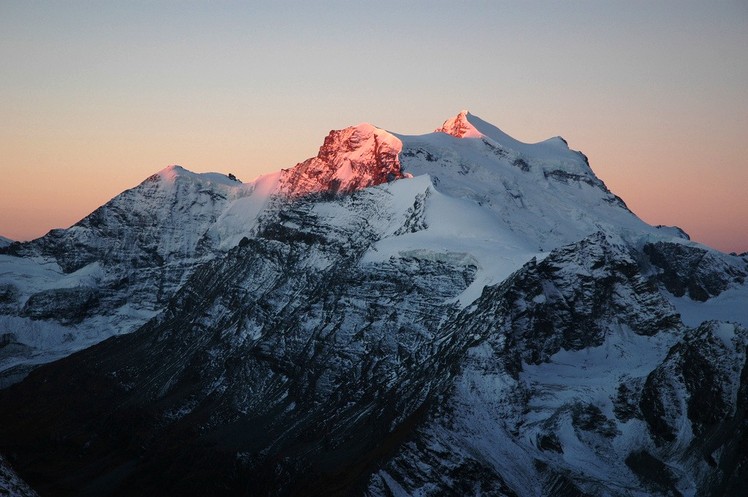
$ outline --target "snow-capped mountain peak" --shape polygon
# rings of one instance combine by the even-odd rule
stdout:
[[[181,165],[173,164],[166,167],[160,171],[151,176],[149,179],[156,180],[162,180],[171,182],[176,181],[179,176],[183,176],[194,173],[185,169]]]
[[[479,139],[518,155],[533,157],[538,159],[555,160],[570,158],[576,162],[582,163],[587,161],[581,153],[570,150],[567,141],[559,135],[537,143],[525,143],[517,140],[494,125],[472,114],[468,110],[463,110],[455,116],[445,121],[435,132],[448,134],[457,138],[470,138]]]
[[[469,121],[468,116],[471,114],[466,110],[462,110],[455,116],[445,121],[444,122],[441,127],[436,129],[435,132],[445,133],[460,138],[482,138],[484,135]]]
[[[316,193],[344,193],[387,182],[403,177],[400,166],[399,155],[402,148],[402,141],[390,133],[367,123],[363,123],[340,130],[333,130],[327,136],[316,157],[307,160],[282,173],[280,192],[292,198]]]
[[[159,182],[165,184],[175,184],[182,181],[203,183],[207,185],[217,186],[222,189],[224,187],[235,188],[243,184],[230,173],[224,174],[215,172],[201,173],[194,173],[177,164],[173,164],[168,166],[147,178],[144,182]]]

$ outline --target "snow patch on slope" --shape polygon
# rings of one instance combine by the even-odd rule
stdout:
[[[748,328],[748,285],[743,285],[726,290],[716,297],[712,297],[704,302],[695,301],[687,296],[677,297],[668,292],[662,293],[672,304],[680,314],[684,324],[695,328],[705,321],[714,320],[738,323]]]
[[[244,185],[248,195],[239,198],[231,203],[225,211],[219,215],[216,221],[207,232],[207,236],[213,240],[215,246],[220,250],[225,251],[236,246],[244,236],[252,236],[256,228],[259,215],[267,207],[272,195],[278,191],[281,175],[281,171],[265,175],[262,175],[252,182]]]
[[[409,180],[401,180],[389,186],[389,190],[402,205],[398,208],[404,212],[419,194],[423,195],[424,208],[423,229],[385,237],[374,244],[364,256],[361,263],[372,263],[383,262],[391,258],[458,259],[465,265],[475,265],[477,270],[474,281],[456,300],[463,307],[475,300],[481,293],[484,286],[500,282],[533,257],[543,257],[532,245],[508,228],[489,212],[472,202],[442,194],[433,187],[430,176],[422,175]]]

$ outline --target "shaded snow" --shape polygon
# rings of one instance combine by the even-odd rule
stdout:
[[[740,323],[743,327],[748,327],[748,284],[727,289],[719,295],[704,302],[695,301],[687,296],[676,297],[667,292],[663,292],[680,314],[684,323],[692,327],[698,327],[703,321],[716,320]]]
[[[257,220],[260,214],[267,206],[272,194],[276,193],[279,185],[280,171],[266,175],[262,175],[252,182],[245,185],[247,195],[237,199],[230,204],[227,209],[220,214],[215,222],[207,232],[207,236],[213,239],[216,246],[221,250],[227,250],[236,246],[244,236],[252,236],[253,231],[256,227]]]
[[[464,266],[475,265],[478,271],[473,282],[456,300],[464,307],[476,299],[485,286],[500,282],[532,258],[540,255],[529,242],[519,237],[490,212],[468,200],[449,196],[441,193],[433,187],[429,175],[420,175],[411,180],[405,179],[388,186],[389,190],[398,201],[400,210],[404,211],[411,205],[418,194],[429,192],[423,201],[425,205],[424,229],[381,239],[365,254],[362,263],[384,262],[392,257],[416,258],[437,260],[458,259]]]

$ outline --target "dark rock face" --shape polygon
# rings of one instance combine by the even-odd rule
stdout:
[[[601,344],[612,322],[627,324],[636,334],[650,335],[679,326],[680,320],[675,310],[643,276],[629,249],[607,239],[604,234],[599,233],[578,243],[554,251],[540,262],[532,261],[500,285],[486,289],[480,299],[472,305],[468,313],[475,312],[470,331],[482,337],[488,334],[502,337],[502,349],[511,358],[511,370],[519,372],[521,362],[536,364],[547,361],[549,357],[560,350],[579,350]]]
[[[683,340],[673,346],[665,360],[648,376],[639,406],[654,440],[662,454],[672,453],[673,447],[687,445],[691,469],[701,481],[703,495],[732,495],[723,491],[731,482],[745,481],[748,456],[744,450],[746,417],[745,400],[741,393],[746,391],[746,348],[748,344],[748,330],[732,324],[716,322],[708,322],[687,333]],[[716,467],[726,476],[720,478],[709,469]]]
[[[11,314],[17,312],[18,308],[19,291],[13,284],[2,284],[0,287],[0,312]]]
[[[617,436],[617,430],[614,423],[603,414],[599,407],[592,404],[576,405],[572,411],[572,425],[577,429],[590,432],[596,432],[606,437],[611,438]]]
[[[720,294],[731,285],[743,283],[748,272],[745,264],[729,264],[723,259],[717,257],[705,249],[681,244],[666,242],[658,242],[645,245],[643,250],[654,265],[660,269],[657,278],[672,294],[679,297],[687,294],[692,300],[703,301]]]
[[[676,439],[678,426],[682,417],[688,417],[694,437],[701,437],[707,431],[722,423],[734,414],[737,402],[736,393],[739,387],[739,378],[735,373],[744,369],[746,338],[744,330],[735,329],[734,325],[711,322],[690,331],[683,341],[674,346],[663,363],[648,376],[640,408],[656,439],[672,442]],[[724,336],[729,336],[730,343],[725,341]]]
[[[674,497],[679,497],[683,495],[678,491],[675,485],[677,481],[667,465],[646,451],[641,451],[633,452],[627,457],[625,461],[627,465],[637,476],[644,485],[658,494],[672,495]]]
[[[676,419],[684,414],[678,398],[661,383],[667,381],[664,375],[659,377],[650,375],[644,386],[639,407],[653,437],[656,443],[661,444],[675,441],[677,434],[674,427]]]
[[[637,392],[641,392],[641,385],[634,383],[630,385],[624,382],[618,385],[616,397],[613,400],[613,409],[616,417],[623,422],[636,418],[641,418],[641,413],[638,408],[639,400]]]
[[[98,294],[93,288],[78,287],[74,288],[67,288],[46,290],[32,295],[26,302],[20,314],[35,319],[52,319],[57,320],[64,324],[72,324],[79,323],[93,312],[98,302]]]

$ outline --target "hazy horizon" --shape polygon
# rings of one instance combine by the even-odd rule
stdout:
[[[522,142],[535,142],[561,134],[573,149],[585,152],[595,173],[647,223],[680,226],[695,240],[725,251],[748,252],[748,139],[748,57],[748,5],[734,0],[705,5],[698,2],[525,2],[380,2],[366,6],[344,3],[135,2],[103,4],[88,2],[8,2],[0,4],[0,59],[5,69],[0,77],[0,178],[0,235],[19,240],[35,238],[53,228],[68,227],[116,195],[168,165],[177,163],[194,172],[231,172],[244,181],[295,164],[315,155],[328,131],[367,122],[399,134],[427,134],[464,107]]]

